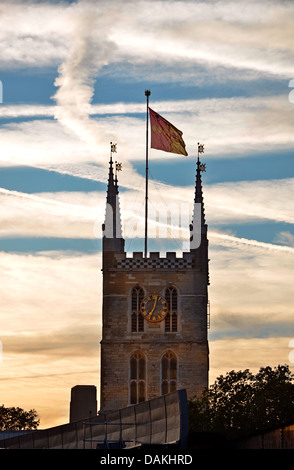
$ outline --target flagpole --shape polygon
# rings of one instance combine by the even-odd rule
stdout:
[[[146,172],[145,185],[146,183],[145,190],[145,257],[147,257],[147,249],[148,229],[148,121],[149,101],[149,97],[151,93],[150,90],[145,90],[145,94],[147,102],[146,115]]]

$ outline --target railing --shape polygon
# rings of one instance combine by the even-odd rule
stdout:
[[[95,442],[97,443],[96,448],[105,449],[120,449],[126,447],[126,442],[132,442],[135,444],[134,440],[127,440],[123,439],[122,430],[122,426],[134,426],[134,423],[114,422],[86,422],[82,424],[84,428],[83,449],[87,448],[86,447],[86,442],[90,442],[92,447],[92,443]],[[102,439],[93,438],[91,433],[91,437],[87,439],[86,436],[86,426],[104,426],[104,438]],[[119,439],[109,439],[108,434],[108,426],[119,426]]]
[[[186,390],[179,390],[136,405],[132,405],[118,410],[102,413],[95,417],[42,430],[37,430],[13,437],[2,439],[0,447],[14,449],[81,449],[92,446],[97,445],[103,449],[111,446],[164,445],[178,442],[183,448],[187,444],[188,434],[188,406]]]

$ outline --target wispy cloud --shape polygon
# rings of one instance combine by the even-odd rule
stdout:
[[[5,253],[0,252],[1,276],[0,290],[1,302],[1,333],[0,338],[3,348],[3,359],[0,365],[0,389],[5,406],[20,406],[26,409],[36,408],[41,417],[42,427],[68,422],[69,401],[70,388],[79,383],[97,383],[99,371],[99,341],[101,333],[101,259],[98,253],[94,256],[59,252],[28,254]],[[51,406],[47,405],[50,396]]]
[[[100,324],[100,320],[97,316],[101,295],[99,286],[100,270],[100,253],[93,256],[81,253],[53,252],[32,254],[0,253],[2,277],[1,286],[2,310],[1,315],[2,323],[1,336],[13,332],[18,334],[43,332],[61,330],[70,323],[73,328],[79,326],[81,320],[80,316],[83,311],[83,325],[90,323]],[[88,291],[86,295],[81,295],[83,290]],[[33,319],[38,318],[37,324]]]
[[[255,240],[244,238],[242,238],[224,233],[210,231],[209,234],[211,240],[213,244],[220,245],[224,246],[239,247],[243,245],[249,247],[249,246],[259,248],[270,251],[274,251],[284,253],[288,253],[294,255],[294,248],[290,246],[282,246],[277,244],[262,242]]]
[[[288,81],[294,77],[292,32],[293,28],[293,2],[242,1],[237,4],[231,1],[153,1],[82,0],[74,3],[25,1],[2,2],[0,7],[1,23],[0,39],[3,51],[0,60],[2,70],[31,69],[36,73],[44,67],[56,72],[56,91],[49,105],[37,104],[1,105],[1,166],[29,166],[107,184],[110,140],[118,143],[117,159],[123,163],[123,172],[119,174],[120,196],[125,235],[143,235],[144,178],[134,169],[135,163],[145,160],[145,102],[122,102],[109,104],[102,94],[99,82],[101,76],[126,77],[130,83],[168,83],[171,91],[174,84],[216,87],[215,98],[155,101],[151,95],[153,107],[183,131],[190,158],[195,159],[198,140],[205,144],[205,161],[254,155],[258,163],[259,153],[293,149],[293,107],[288,98]],[[101,255],[52,251],[32,254],[0,253],[1,340],[3,344],[3,361],[0,368],[0,391],[6,406],[34,407],[41,413],[42,427],[68,422],[69,389],[78,383],[99,383],[99,341],[101,333]],[[270,243],[235,235],[229,225],[268,221],[293,224],[293,179],[290,174],[279,180],[251,181],[206,185],[204,194],[210,246],[210,281],[209,294],[211,309],[210,349],[211,381],[220,373],[235,369],[287,362],[292,324],[293,237],[288,226]],[[40,237],[89,238],[100,237],[105,211],[105,192],[55,192],[28,194],[1,188],[0,237]],[[173,219],[173,229],[184,246],[189,239],[188,227],[194,191],[193,184],[185,187],[150,181],[150,229],[161,228],[166,234],[168,205],[181,207],[182,225]],[[235,81],[242,83],[266,84],[260,95],[238,96],[246,89],[234,88]],[[178,161],[178,156],[150,150],[150,160]],[[232,98],[221,97],[229,83]],[[279,94],[265,87],[275,82]],[[156,222],[156,210],[163,216]],[[286,90],[280,90],[284,79]]]
[[[196,100],[162,102],[154,103],[156,110],[182,130],[190,158],[197,152],[196,142],[201,141],[205,143],[207,155],[205,158],[220,158],[225,154],[228,158],[239,158],[252,153],[258,157],[258,153],[271,151],[291,149],[293,145],[293,132],[294,116],[292,107],[285,97],[266,97]],[[3,125],[0,131],[2,148],[0,159],[3,165],[26,165],[46,167],[54,167],[54,171],[58,171],[58,166],[67,164],[73,169],[74,165],[94,163],[103,165],[103,170],[106,175],[109,156],[109,137],[111,133],[113,141],[118,143],[118,157],[131,172],[131,162],[145,160],[145,119],[122,113],[143,112],[143,105],[117,103],[113,105],[95,105],[91,112],[97,115],[89,119],[94,122],[99,138],[94,147],[90,146],[77,135],[56,121],[43,119]],[[7,106],[1,111],[3,115],[14,114],[43,113],[47,110],[25,107],[23,112],[21,107],[11,109]],[[150,160],[166,159],[166,154],[159,151],[151,151]],[[123,172],[120,176],[120,184],[127,184]],[[104,111],[113,113],[105,118]],[[178,160],[178,156],[170,155],[169,158]],[[52,108],[48,107],[48,112],[52,114]],[[93,168],[93,176],[97,169]],[[77,165],[74,172],[78,173]],[[64,166],[60,171],[65,172]],[[83,166],[79,171],[83,173]]]
[[[0,188],[1,210],[1,236],[45,236],[77,238],[92,238],[101,236],[101,225],[104,221],[105,209],[105,192],[61,192],[30,194]],[[210,185],[205,188],[205,199],[206,213],[210,224],[216,227],[224,224],[268,221],[293,223],[293,178],[282,180],[226,183]],[[157,236],[156,227],[168,228],[168,212],[173,213],[172,224],[172,236],[189,240],[189,226],[191,218],[194,187],[177,187],[152,181],[149,190],[150,206],[149,210],[150,226],[153,236]],[[125,238],[144,237],[144,185],[139,186],[132,173],[127,173],[129,190],[120,193],[120,202]],[[256,244],[263,246],[262,242],[243,240],[230,234],[214,231],[210,232],[216,243],[222,242]],[[276,249],[284,251],[293,249],[278,244]],[[158,236],[165,237],[167,231],[159,230]],[[65,168],[65,172],[69,173],[72,168]],[[102,173],[100,169],[97,175],[97,180]],[[264,247],[270,248],[270,244],[265,243]],[[284,236],[283,245],[287,241]],[[274,192],[276,198],[271,198]],[[137,230],[132,230],[135,224]],[[268,200],[273,201],[269,206]]]
[[[259,220],[272,220],[278,222],[294,223],[293,212],[294,208],[293,193],[294,178],[286,178],[281,180],[280,179],[268,180],[240,181],[232,183],[221,183],[213,185],[209,185],[206,190],[206,200],[208,216],[212,223],[238,222],[238,220],[244,222]]]
[[[0,292],[2,303],[1,318],[2,322],[1,339],[3,346],[3,360],[0,371],[0,389],[6,397],[5,390],[10,387],[9,401],[5,400],[5,405],[35,407],[41,415],[42,427],[67,422],[70,388],[79,383],[98,383],[99,369],[99,340],[101,333],[101,259],[98,253],[92,256],[80,254],[70,255],[63,252],[29,254],[0,254],[1,273]],[[211,362],[210,366],[211,382],[219,374],[233,369],[256,368],[270,364],[284,363],[288,362],[290,330],[286,330],[291,323],[293,253],[276,250],[269,251],[265,246],[235,242],[226,244],[226,251],[219,247],[212,240],[210,270],[211,286],[209,290],[211,319],[210,342]],[[56,416],[44,401],[51,393],[54,406],[58,412]]]
[[[244,370],[249,368],[253,373],[257,373],[261,367],[265,367],[269,365],[273,368],[279,364],[287,364],[291,367],[289,360],[289,354],[291,350],[288,346],[292,336],[284,337],[266,338],[236,338],[232,337],[213,341],[210,342],[211,365],[210,374],[210,384],[214,383],[215,379],[221,375],[223,375],[232,370]]]
[[[110,132],[105,133],[104,127],[99,125],[98,121],[92,120],[89,116],[89,109],[94,93],[94,85],[97,74],[102,67],[108,63],[108,58],[112,56],[112,52],[116,45],[110,41],[105,33],[111,24],[111,16],[107,10],[105,14],[102,4],[98,11],[93,10],[93,4],[75,4],[72,16],[72,23],[73,29],[71,39],[71,48],[66,60],[59,66],[59,74],[55,81],[57,90],[53,98],[58,105],[55,117],[64,125],[75,132],[84,141],[95,149],[100,142],[105,140],[109,141],[113,140],[113,134]]]
[[[101,195],[94,193],[43,193],[39,195],[23,193],[16,191],[10,191],[0,187],[0,198],[2,205],[2,209],[0,219],[0,237],[25,237],[82,238],[94,238],[95,234],[94,229],[94,225],[97,219],[101,220],[100,227],[103,220],[105,209],[104,199]]]
[[[28,2],[16,1],[12,2],[2,1],[0,10],[2,27],[0,35],[2,46],[1,62],[2,68],[9,68],[25,66],[38,67],[58,64],[62,60],[67,56],[69,47],[68,36],[71,32],[70,9],[64,4],[54,4],[29,1]]]
[[[278,236],[277,235],[276,242],[279,243],[294,247],[294,235],[289,232],[282,231]]]
[[[3,24],[1,38],[5,52],[1,61],[10,66],[23,63],[30,65],[59,64],[59,73],[56,79],[57,90],[53,98],[58,105],[53,111],[59,121],[83,140],[96,152],[104,141],[114,140],[119,133],[115,127],[90,118],[95,79],[105,65],[128,61],[133,64],[145,62],[151,64],[160,61],[168,64],[187,60],[207,66],[210,70],[213,65],[245,70],[252,70],[290,78],[293,74],[293,47],[289,37],[285,32],[293,30],[293,5],[288,2],[272,3],[270,10],[265,2],[250,2],[237,7],[231,2],[186,2],[183,9],[183,2],[169,2],[168,9],[165,2],[103,2],[82,1],[75,4],[50,4],[27,2],[25,12],[22,2],[2,6]],[[238,146],[259,146],[284,145],[294,142],[290,130],[293,117],[284,109],[283,132],[279,137],[281,126],[274,126],[275,110],[270,104],[263,103],[260,115],[256,116],[256,122],[264,121],[262,140],[258,127],[251,126],[243,106],[247,103],[244,99],[242,108],[230,108],[231,116],[227,116],[228,109],[223,101],[221,109],[215,101],[215,118],[201,122],[202,104],[197,110],[198,115],[197,126],[200,138],[205,138],[210,145],[212,154],[219,152],[220,147],[231,147],[231,151],[238,152]],[[194,136],[195,122],[186,121],[181,117],[189,140]],[[223,124],[227,124],[227,131],[214,124],[220,122],[220,113]],[[41,17],[47,17],[46,26],[41,28]],[[241,122],[245,117],[246,137]],[[212,140],[210,130],[213,126],[215,132]],[[230,125],[230,118],[234,117],[234,126]],[[251,142],[247,139],[251,133]],[[160,41],[157,37],[160,30]]]
[[[9,66],[18,66],[22,64],[36,66],[60,63],[65,60],[68,66],[78,43],[82,49],[85,45],[85,25],[94,48],[89,52],[96,63],[105,64],[109,59],[115,62],[127,60],[131,63],[141,63],[143,56],[145,62],[163,61],[167,64],[184,60],[188,60],[209,66],[219,64],[229,68],[248,69],[278,75],[288,76],[292,74],[293,46],[290,39],[293,28],[293,6],[291,2],[271,2],[270,7],[267,2],[242,2],[237,5],[230,1],[204,2],[193,2],[169,1],[153,1],[133,2],[103,1],[95,2],[87,0],[72,4],[61,3],[19,2],[2,2],[2,18],[1,39],[4,46],[1,58],[2,64]],[[84,56],[83,60],[85,67],[89,65]],[[82,56],[76,56],[78,66]],[[46,26],[42,20],[46,16]],[[74,48],[70,43],[74,38]],[[92,48],[88,42],[88,51]],[[95,25],[95,30],[90,29]]]
[[[45,236],[77,238],[92,238],[101,236],[100,229],[104,220],[105,208],[105,192],[61,192],[30,194],[0,188],[1,208],[1,236]],[[205,188],[205,199],[206,213],[210,224],[214,226],[233,223],[245,223],[249,221],[261,222],[270,220],[276,222],[294,223],[293,216],[293,178],[282,180],[225,183],[210,185]],[[169,211],[173,213],[173,236],[179,236],[180,231],[184,239],[189,240],[189,233],[188,228],[191,220],[193,196],[194,190],[193,186],[185,187],[177,187],[155,182],[151,182],[149,190],[150,204],[150,228],[156,237],[156,226],[167,227]],[[128,184],[129,190],[120,194],[120,201],[125,237],[144,237],[144,185],[138,186],[138,181],[132,186],[132,173],[126,175],[130,180]],[[217,233],[214,229],[211,234],[218,243],[222,240],[234,242],[238,239],[230,234]],[[251,242],[244,239],[243,243],[258,243],[261,247],[263,242]],[[71,168],[64,168],[65,173],[70,173]],[[280,245],[280,249],[284,251],[289,248]],[[97,175],[98,179],[103,171],[99,170]],[[131,228],[136,224],[136,232]],[[170,194],[167,201],[165,194]],[[264,247],[270,247],[265,242]],[[276,195],[273,199],[272,193]],[[268,204],[269,199],[272,203]]]
[[[211,287],[209,291],[211,306],[211,338],[232,337],[274,337],[294,334],[291,309],[290,305],[292,296],[292,275],[294,255],[293,248],[283,250],[276,246],[264,244],[248,240],[230,240],[225,244],[226,250],[218,248],[213,236],[210,252],[211,261],[210,268]]]

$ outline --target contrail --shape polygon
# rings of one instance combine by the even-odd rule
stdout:
[[[88,208],[85,206],[75,204],[71,204],[60,201],[40,197],[33,194],[24,193],[3,188],[0,188],[0,193],[9,196],[26,199],[32,201],[38,202],[42,204],[54,206],[63,209],[66,214],[70,214],[72,216],[80,217],[93,221],[97,217],[96,208]],[[231,245],[243,245],[282,252],[294,254],[294,248],[292,247],[273,244],[250,239],[242,238],[222,233],[210,231],[208,233],[209,240],[213,243],[214,241]],[[142,216],[136,212],[126,211],[126,215],[142,222]],[[182,230],[184,234],[188,235],[188,229],[173,224],[173,230]],[[151,221],[156,225],[168,228],[168,224],[161,221],[159,222]]]
[[[96,215],[95,208],[90,208],[83,206],[75,204],[66,203],[64,202],[38,196],[32,194],[24,193],[12,190],[8,190],[4,188],[0,188],[0,194],[3,194],[9,197],[13,197],[20,198],[39,203],[46,206],[51,206],[56,207],[62,210],[62,214],[66,213],[67,214],[72,216],[79,217],[86,219],[93,220]],[[60,214],[60,211],[57,213]]]
[[[94,120],[90,118],[91,101],[94,93],[94,87],[96,75],[101,68],[108,63],[110,57],[112,56],[115,45],[106,39],[105,30],[107,23],[111,21],[110,14],[103,10],[102,4],[99,13],[91,8],[91,5],[84,5],[80,3],[73,6],[72,17],[73,26],[72,43],[72,48],[67,59],[59,68],[59,75],[55,81],[55,86],[59,88],[53,97],[57,104],[55,118],[65,126],[73,131],[95,151],[98,143],[104,142],[108,142],[115,139],[115,135],[109,133],[106,135],[105,130]]]
[[[232,245],[235,244],[244,244],[250,246],[257,247],[270,250],[285,252],[289,253],[294,254],[294,248],[292,247],[273,244],[264,242],[260,242],[256,240],[251,239],[241,238],[229,235],[216,232],[209,232],[209,239],[213,241],[213,239],[219,240],[225,242],[227,242]]]

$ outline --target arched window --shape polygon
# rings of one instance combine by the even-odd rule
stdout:
[[[165,293],[165,297],[168,303],[168,313],[166,317],[165,318],[165,331],[168,332],[176,332],[178,329],[178,296],[177,291],[174,287],[170,287],[166,289]]]
[[[139,351],[135,351],[132,355],[130,359],[130,387],[129,385],[130,393],[130,401],[129,399],[130,404],[136,404],[142,402],[146,400],[146,359],[143,353]]]
[[[144,292],[142,288],[140,287],[136,287],[132,289],[131,298],[131,331],[133,332],[137,332],[144,331],[144,320],[141,314],[140,313],[140,304],[144,297]]]
[[[163,395],[177,390],[177,359],[175,355],[172,351],[168,351],[163,355],[161,362],[161,394]]]

